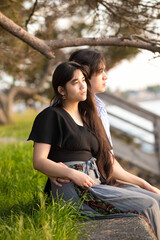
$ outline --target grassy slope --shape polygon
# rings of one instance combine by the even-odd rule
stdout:
[[[32,166],[32,156],[33,144],[30,142],[26,142],[26,140],[30,131],[35,114],[34,112],[28,112],[24,115],[15,115],[15,121],[14,125],[4,126],[0,126],[0,137],[14,137],[22,140],[11,143],[0,143],[0,217],[0,239],[4,240],[15,239],[19,240],[22,239],[31,239],[36,240],[43,239],[47,240],[54,239],[58,240],[67,239],[79,239],[81,234],[77,223],[81,218],[79,213],[76,209],[76,206],[71,206],[71,204],[66,204],[61,200],[58,202],[47,203],[47,202],[43,193],[43,189],[47,178],[42,174],[34,170]]]

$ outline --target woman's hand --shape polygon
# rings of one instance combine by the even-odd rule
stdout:
[[[154,189],[156,193],[160,195],[160,189],[157,188],[153,186]]]
[[[71,180],[76,184],[81,187],[93,187],[91,186],[95,183],[94,182],[88,175],[83,172],[73,169],[72,168]]]
[[[68,178],[53,177],[49,176],[50,180],[56,185],[60,187],[62,187],[62,184],[60,183],[68,183],[72,180],[73,182],[79,186],[84,187],[91,187],[94,183],[94,181],[86,174],[77,170],[69,168],[70,172],[70,177]],[[67,166],[61,162],[58,163],[58,164],[67,168],[69,167]]]
[[[68,183],[72,180],[73,182],[79,186],[84,187],[91,187],[94,183],[94,181],[86,174],[80,171],[70,168],[61,162],[58,163],[58,164],[67,168],[70,172],[70,174],[68,178],[53,177],[49,177],[54,184],[60,187],[62,187],[62,184],[60,182],[64,183]]]
[[[142,188],[143,188],[151,192],[158,194],[160,194],[160,190],[157,188],[148,183],[148,182],[144,180],[143,183]]]
[[[56,185],[59,187],[62,187],[62,184],[60,183],[69,183],[70,181],[70,179],[66,178],[53,177],[49,176],[50,180]],[[67,168],[67,166],[61,162],[58,163],[58,164]]]
[[[121,165],[116,161],[118,160],[114,159],[113,166],[113,175],[115,178],[115,179],[132,184],[136,185],[151,192],[158,194],[160,194],[160,190],[157,188],[153,186],[143,179],[135,175],[130,173],[121,167]]]
[[[53,182],[55,185],[57,185],[58,187],[62,187],[62,184],[61,183],[69,183],[70,182],[70,179],[66,179],[66,178],[49,177],[51,181]],[[60,183],[60,182],[62,182]]]

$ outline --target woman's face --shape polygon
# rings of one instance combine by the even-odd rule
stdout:
[[[91,77],[90,82],[92,91],[94,94],[101,93],[105,91],[106,85],[107,76],[105,72],[105,66],[103,62],[101,65],[100,63],[99,69],[96,74],[95,72]]]
[[[65,88],[65,89],[63,88],[61,93],[63,96],[64,94],[66,99],[65,102],[76,102],[85,101],[87,97],[87,84],[84,76],[80,69],[78,69],[74,71],[72,79],[66,83]]]

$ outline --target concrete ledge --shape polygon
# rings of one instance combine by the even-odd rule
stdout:
[[[84,225],[83,229],[85,234],[83,235],[86,235],[81,238],[83,240],[105,240],[103,239],[112,240],[155,240],[157,239],[154,234],[147,222],[141,217],[139,216],[132,216],[130,217],[120,217],[112,219],[95,220],[89,221],[83,223]]]

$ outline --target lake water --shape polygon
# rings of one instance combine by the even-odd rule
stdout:
[[[154,135],[130,124],[116,118],[110,115],[109,114],[110,125],[123,131],[133,136],[134,137],[134,141],[141,144],[141,148],[146,152],[150,153],[154,152]],[[107,111],[113,114],[129,121],[150,131],[153,131],[153,125],[151,121],[145,119],[120,108],[116,106],[107,106]],[[150,101],[140,102],[138,105],[143,108],[156,114],[160,116],[160,100],[153,100],[155,101]]]

